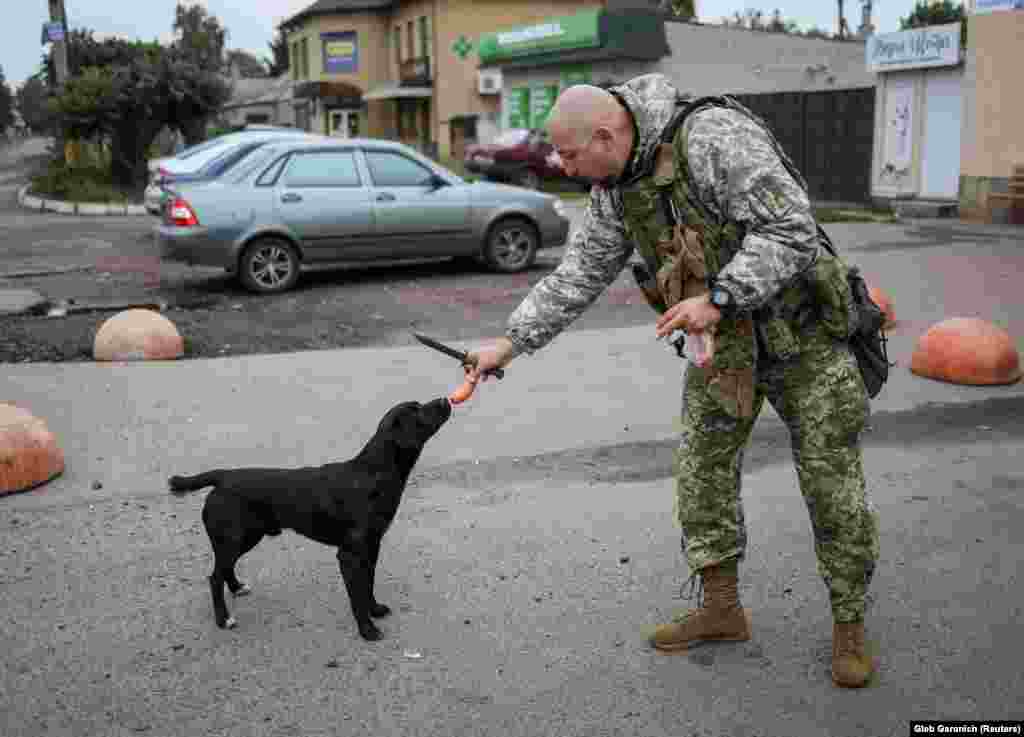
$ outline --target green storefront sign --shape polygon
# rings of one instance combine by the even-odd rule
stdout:
[[[569,16],[551,18],[537,24],[483,35],[478,43],[478,53],[481,65],[531,54],[600,47],[599,20],[602,10],[589,10]]]

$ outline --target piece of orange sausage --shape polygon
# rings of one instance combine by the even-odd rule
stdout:
[[[467,379],[454,390],[450,393],[448,398],[453,405],[462,403],[470,398],[475,389],[475,382],[471,381]]]

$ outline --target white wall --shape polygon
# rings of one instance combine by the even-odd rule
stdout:
[[[657,63],[658,70],[672,78],[683,92],[698,95],[729,93],[739,94],[826,90],[871,87],[876,85],[876,74],[867,71],[865,41],[834,41],[728,27],[670,21],[665,24],[668,41],[673,54]],[[828,68],[819,71],[821,64]]]

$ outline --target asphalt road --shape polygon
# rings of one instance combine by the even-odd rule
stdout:
[[[904,736],[911,719],[1021,719],[1021,596],[1024,403],[1020,388],[949,387],[915,379],[905,371],[916,335],[941,315],[985,314],[1021,334],[1020,243],[991,230],[973,232],[941,224],[829,229],[895,298],[900,321],[890,342],[898,373],[876,406],[864,444],[867,481],[882,521],[882,555],[873,588],[867,635],[880,669],[870,688],[857,692],[835,689],[828,678],[831,633],[826,591],[816,573],[810,528],[789,458],[788,439],[769,411],[759,421],[747,455],[743,495],[750,538],[741,594],[754,619],[752,642],[699,648],[678,656],[658,656],[643,641],[647,629],[688,605],[677,598],[686,575],[672,514],[672,465],[679,365],[644,333],[651,313],[624,284],[617,285],[548,352],[515,362],[504,382],[487,383],[427,447],[383,548],[377,593],[396,613],[382,624],[387,639],[370,645],[358,639],[332,551],[289,532],[260,544],[238,567],[254,594],[230,603],[239,630],[222,632],[212,624],[208,589],[209,547],[199,518],[203,494],[173,499],[164,488],[165,477],[218,465],[299,465],[346,457],[357,449],[383,408],[400,397],[428,398],[447,387],[458,369],[407,344],[409,322],[449,340],[490,336],[543,268],[522,278],[450,273],[437,266],[343,277],[319,275],[301,292],[273,300],[257,324],[302,305],[322,304],[318,326],[349,315],[377,326],[366,349],[164,364],[7,366],[0,376],[0,398],[26,403],[57,431],[70,461],[64,476],[32,492],[0,498],[0,732],[13,737],[365,735],[638,735],[658,737]],[[20,237],[58,244],[78,231],[113,244],[88,253],[83,264],[112,248],[133,259],[146,248],[127,220],[56,219],[6,210],[0,217],[5,255]],[[230,304],[255,300],[231,292],[213,277],[206,288]],[[96,281],[97,273],[73,272],[67,288]],[[120,271],[125,283],[144,290],[141,272]],[[80,250],[54,248],[70,262]],[[229,322],[226,308],[211,323]]]

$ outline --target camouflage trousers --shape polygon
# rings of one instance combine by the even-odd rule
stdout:
[[[725,413],[707,393],[705,371],[688,364],[684,384],[681,440],[677,461],[676,515],[683,531],[683,548],[692,571],[744,556],[747,540],[741,497],[742,454],[766,397],[788,427],[799,484],[812,524],[819,571],[829,591],[833,616],[836,622],[854,622],[863,620],[866,594],[878,557],[878,517],[866,494],[859,437],[868,417],[868,398],[854,357],[847,347],[816,330],[805,336],[800,354],[784,362],[760,363],[755,388],[753,418],[740,420]]]

